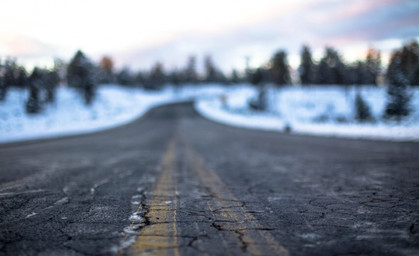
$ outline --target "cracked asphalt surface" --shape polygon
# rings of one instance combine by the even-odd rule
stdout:
[[[94,134],[0,145],[0,255],[273,255],[419,255],[419,143],[386,142],[315,137],[238,129],[211,122],[199,116],[189,103],[170,105],[153,109],[142,118],[126,126]]]

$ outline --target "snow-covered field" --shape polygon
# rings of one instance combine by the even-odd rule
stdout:
[[[27,97],[27,92],[14,89],[8,92],[6,102],[0,102],[0,142],[5,142],[86,133],[114,127],[128,123],[142,116],[146,111],[155,106],[170,103],[196,99],[195,107],[204,116],[212,120],[235,126],[257,129],[277,131],[283,131],[286,126],[290,127],[292,132],[296,133],[357,138],[367,138],[391,140],[412,140],[419,141],[419,89],[414,89],[412,102],[413,112],[407,119],[400,123],[386,122],[381,119],[386,100],[385,88],[369,87],[363,87],[361,93],[370,106],[376,122],[361,124],[354,121],[354,113],[353,109],[355,94],[355,88],[345,90],[340,87],[288,87],[280,89],[269,89],[269,111],[262,113],[249,110],[247,102],[256,95],[255,89],[248,85],[230,86],[222,86],[214,84],[202,86],[188,86],[175,90],[171,86],[157,92],[152,92],[139,89],[131,89],[113,85],[103,85],[99,87],[96,99],[91,107],[86,107],[77,93],[68,87],[60,87],[57,92],[57,103],[47,106],[41,114],[29,116],[25,114],[24,103]],[[224,93],[226,100],[224,104],[220,97]]]
[[[274,131],[284,131],[287,126],[295,133],[354,138],[363,138],[406,141],[419,141],[419,90],[415,88],[412,92],[411,106],[414,110],[409,117],[399,123],[382,120],[382,116],[386,103],[386,89],[382,87],[363,86],[360,90],[361,94],[368,104],[376,121],[371,123],[359,123],[355,121],[354,103],[357,88],[353,87],[345,89],[339,86],[320,86],[302,87],[295,86],[278,89],[268,88],[268,111],[263,113],[252,111],[248,108],[248,101],[256,95],[256,90],[249,86],[238,86],[225,92],[226,100],[224,104],[218,97],[210,100],[201,100],[196,103],[196,109],[204,116],[212,120],[235,126]]]
[[[139,89],[131,89],[113,85],[104,85],[99,87],[96,99],[90,107],[86,107],[83,103],[81,98],[73,89],[66,87],[60,87],[57,91],[57,103],[47,106],[42,113],[35,115],[26,115],[24,103],[27,98],[27,91],[23,91],[15,89],[8,91],[6,102],[0,102],[0,142],[7,142],[31,139],[70,135],[93,132],[122,125],[130,122],[143,115],[146,111],[155,106],[174,102],[190,100],[196,96],[205,97],[219,93],[224,89],[216,85],[199,88],[191,86],[176,90],[169,87],[157,92],[152,92]]]

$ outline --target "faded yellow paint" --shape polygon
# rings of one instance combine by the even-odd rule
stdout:
[[[169,144],[162,161],[162,171],[158,180],[152,193],[147,194],[148,201],[146,203],[148,210],[146,216],[151,223],[142,228],[135,242],[129,249],[128,254],[135,255],[172,255],[179,256],[178,232],[178,215],[177,210],[178,204],[177,185],[178,187],[177,170],[175,169],[176,153],[176,144],[179,143],[186,149],[186,157],[187,163],[191,168],[201,184],[209,188],[213,199],[207,201],[207,205],[216,224],[219,225],[220,230],[232,232],[219,233],[224,249],[226,250],[225,255],[230,255],[238,251],[230,250],[231,242],[236,241],[239,247],[246,246],[246,255],[274,255],[289,256],[288,252],[282,245],[278,243],[270,233],[263,229],[254,216],[247,212],[241,203],[215,173],[205,169],[203,158],[196,153],[190,144],[186,139],[175,136]],[[141,211],[140,207],[137,211]],[[133,221],[132,225],[136,225]]]
[[[211,212],[211,214],[213,217],[213,219],[216,219],[216,217],[214,213],[213,212],[214,210],[209,202],[207,202],[207,205]],[[228,244],[227,243],[223,236],[222,236],[219,234],[218,234],[220,238],[221,239],[224,246],[224,248],[228,248]],[[226,255],[233,255],[228,251],[227,250]]]
[[[149,210],[146,215],[151,224],[142,228],[135,242],[131,247],[129,253],[133,255],[179,255],[177,239],[178,233],[176,224],[177,212],[177,205],[178,203],[176,193],[177,188],[176,183],[177,183],[174,166],[175,156],[175,142],[173,139],[169,144],[169,145],[162,162],[162,172],[154,190],[152,194],[148,195],[151,197],[151,201],[147,203]]]
[[[202,184],[205,184],[210,190],[214,199],[208,202],[210,208],[213,213],[217,210],[218,216],[222,218],[216,220],[222,220],[222,224],[219,226],[224,230],[228,230],[238,232],[241,236],[240,240],[246,243],[246,253],[252,255],[275,255],[288,256],[289,252],[282,245],[277,242],[273,236],[263,229],[254,216],[249,213],[240,205],[240,201],[235,197],[229,189],[220,179],[215,173],[204,169],[203,159],[195,152],[189,142],[183,139],[183,142],[187,149],[188,156],[190,163],[198,176]]]
[[[177,207],[178,203],[177,186],[177,182],[174,183],[175,191],[174,200],[173,204],[175,208],[173,219],[173,223],[172,226],[174,234],[173,236],[174,240],[174,244],[178,245],[177,236],[178,238],[177,224],[176,226],[177,218]],[[177,256],[179,256],[179,251],[177,247],[176,247],[174,251],[174,255]]]

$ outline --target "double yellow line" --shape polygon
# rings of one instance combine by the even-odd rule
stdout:
[[[269,228],[262,227],[253,215],[246,211],[241,201],[236,198],[229,189],[214,172],[206,170],[203,158],[197,153],[186,139],[176,135],[169,144],[162,160],[162,171],[152,194],[146,194],[152,199],[146,203],[149,210],[145,215],[149,224],[143,227],[135,242],[130,248],[127,254],[138,255],[179,255],[179,247],[178,240],[179,232],[177,224],[178,198],[177,188],[179,171],[175,169],[176,159],[176,148],[180,146],[186,153],[186,163],[195,175],[188,178],[196,178],[202,186],[207,188],[211,196],[207,203],[213,221],[211,225],[219,231],[226,254],[234,254],[240,248],[240,254],[249,255],[279,255],[284,256],[289,255],[288,251],[274,239],[272,235],[268,232]],[[235,251],[231,246],[231,241],[235,241]]]
[[[177,189],[177,179],[174,166],[175,164],[175,142],[173,139],[169,144],[168,148],[164,156],[162,164],[162,172],[154,190],[152,194],[148,194],[147,197],[152,197],[151,201],[146,203],[149,207],[148,211],[145,216],[149,225],[143,227],[140,234],[137,238],[135,243],[131,247],[128,254],[137,255],[179,255],[177,238],[178,236],[177,223],[177,210],[178,206]]]

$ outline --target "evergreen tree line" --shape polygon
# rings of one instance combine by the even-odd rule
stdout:
[[[388,101],[385,110],[384,117],[390,119],[395,119],[399,121],[404,117],[409,115],[412,109],[409,103],[411,99],[412,95],[409,90],[409,85],[413,85],[415,86],[419,85],[419,46],[417,41],[413,41],[404,45],[402,48],[397,50],[392,53],[387,71],[387,78],[389,85],[387,88]]]
[[[362,84],[377,85],[377,78],[381,71],[381,53],[374,49],[368,49],[367,54],[365,61],[360,61],[350,64],[346,64],[342,59],[337,50],[331,47],[326,47],[324,55],[317,64],[312,60],[312,54],[310,49],[308,46],[304,46],[301,55],[301,63],[299,68],[300,80],[302,85],[316,84],[329,85],[327,84],[350,85],[360,85]]]
[[[234,70],[228,75],[224,74],[221,69],[218,68],[210,56],[206,56],[204,60],[204,73],[200,74],[197,70],[197,62],[195,56],[190,56],[187,60],[186,65],[182,68],[178,68],[171,70],[166,70],[162,62],[157,62],[147,71],[132,72],[128,68],[124,68],[118,72],[114,70],[112,59],[105,57],[99,62],[99,83],[115,83],[128,86],[137,86],[152,90],[157,90],[166,84],[178,85],[187,84],[217,83],[224,84],[229,84],[245,82],[244,77],[239,76],[238,71]]]
[[[313,60],[312,53],[309,46],[303,46],[301,52],[300,65],[298,69],[299,82],[303,85],[309,85],[313,84],[320,85],[377,85],[379,76],[384,73],[388,84],[393,84],[398,83],[400,79],[405,83],[414,86],[419,86],[419,51],[418,42],[415,40],[406,44],[400,49],[393,52],[390,59],[389,65],[387,70],[382,70],[381,55],[379,51],[372,48],[368,49],[365,60],[355,62],[349,64],[344,61],[337,50],[332,47],[326,47],[322,58],[317,62]],[[279,49],[265,65],[255,70],[247,69],[247,81],[254,84],[267,83],[273,83],[277,85],[282,85],[291,84],[291,75],[286,51]]]
[[[377,50],[369,49],[365,61],[358,61],[352,64],[346,64],[336,49],[330,47],[326,47],[324,55],[318,63],[313,60],[311,50],[309,46],[302,46],[300,65],[298,69],[298,74],[299,82],[303,85],[358,85],[364,84],[377,85],[377,78],[381,72],[381,55]],[[283,50],[279,50],[265,65],[255,70],[247,70],[248,81],[254,84],[261,84],[272,83],[279,86],[292,84],[290,70],[288,62],[287,52]]]
[[[356,62],[351,64],[346,64],[335,49],[331,47],[326,47],[324,55],[317,64],[313,59],[311,51],[308,46],[303,46],[301,53],[301,59],[298,71],[300,83],[307,86],[312,84],[323,85],[377,85],[379,76],[382,72],[381,56],[380,52],[374,49],[369,49],[365,60]],[[387,103],[383,115],[384,119],[393,119],[400,121],[403,117],[408,116],[411,111],[409,103],[412,95],[409,91],[409,86],[419,86],[419,48],[416,39],[392,53],[388,67],[385,73],[387,84]],[[287,55],[285,51],[279,50],[265,66],[254,70],[247,70],[248,76],[248,81],[255,85],[260,85],[259,90],[258,97],[249,102],[249,106],[256,110],[263,110],[267,107],[266,98],[266,89],[263,85],[267,83],[273,83],[277,85],[291,84],[290,70],[288,66]],[[370,121],[374,121],[368,105],[359,92],[356,96],[354,104],[355,114],[355,119],[361,122]]]
[[[93,102],[98,84],[115,83],[125,86],[140,87],[153,90],[160,89],[164,84],[169,83],[174,85],[212,83],[231,84],[247,82],[257,85],[271,83],[279,86],[291,84],[291,74],[286,50],[278,50],[266,64],[256,69],[247,68],[244,72],[233,71],[227,75],[218,68],[210,56],[204,57],[204,72],[201,74],[197,72],[197,62],[194,56],[189,57],[184,67],[172,70],[165,70],[163,64],[158,62],[146,71],[132,72],[129,68],[115,69],[113,60],[109,57],[103,57],[99,63],[94,63],[79,49],[67,65],[61,61],[56,61],[54,67],[49,69],[35,67],[32,72],[28,73],[23,66],[17,64],[15,59],[0,60],[0,101],[5,99],[9,88],[15,87],[29,89],[29,97],[26,103],[26,109],[28,113],[36,113],[42,110],[42,105],[55,102],[55,92],[60,82],[78,90],[87,105]],[[318,84],[325,85],[331,84],[346,85],[377,84],[377,77],[382,73],[381,56],[377,50],[369,49],[365,60],[350,64],[345,63],[337,50],[331,47],[326,47],[323,57],[317,62],[313,60],[310,46],[302,46],[301,61],[298,70],[299,80],[302,85]],[[389,84],[389,95],[396,95],[398,102],[408,102],[409,97],[407,92],[401,93],[409,85],[419,85],[419,53],[417,41],[412,41],[393,53],[386,72],[386,77]],[[408,108],[406,107],[401,113],[408,113]],[[393,110],[386,110],[390,116]]]
[[[56,60],[53,68],[49,69],[36,67],[29,74],[23,66],[17,64],[16,59],[9,58],[4,61],[0,60],[0,101],[4,101],[7,95],[7,91],[11,88],[27,89],[29,94],[26,104],[26,113],[33,114],[41,112],[44,105],[55,102],[55,92],[60,83],[67,84],[70,88],[75,88],[83,99],[86,105],[91,104],[95,97],[97,86],[101,84],[115,83],[120,85],[134,87],[140,87],[151,90],[158,90],[168,83],[175,85],[188,84],[216,83],[227,84],[245,82],[244,78],[239,76],[237,71],[233,70],[230,77],[226,76],[214,63],[211,57],[207,56],[204,61],[204,66],[205,70],[204,74],[198,74],[196,60],[194,56],[190,56],[184,68],[170,71],[166,71],[162,63],[158,62],[148,71],[131,72],[128,67],[117,71],[111,58],[106,56],[101,59],[99,63],[95,63],[82,52],[79,49],[67,65],[62,60]]]

